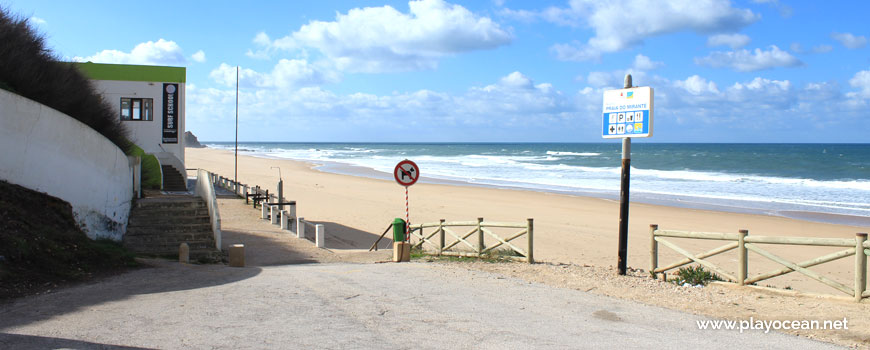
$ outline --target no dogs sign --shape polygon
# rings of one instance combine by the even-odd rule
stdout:
[[[394,170],[394,177],[398,184],[407,187],[412,185],[416,183],[419,178],[419,167],[412,161],[406,159],[402,161],[397,164]]]

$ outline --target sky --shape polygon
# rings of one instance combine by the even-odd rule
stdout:
[[[480,0],[476,1],[152,1],[145,2],[91,1],[0,0],[0,6],[25,19],[46,37],[47,46],[62,60],[187,67],[186,128],[204,141],[234,141],[235,134],[236,66],[240,69],[239,141],[326,142],[620,142],[601,138],[603,91],[622,88],[624,74],[632,74],[634,85],[654,88],[654,136],[636,142],[837,142],[866,143],[870,136],[870,28],[866,18],[870,4],[862,1],[693,0],[551,1]]]

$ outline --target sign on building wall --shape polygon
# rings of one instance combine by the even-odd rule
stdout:
[[[179,98],[178,97],[178,84],[168,83],[163,83],[163,132],[162,143],[178,143]]]

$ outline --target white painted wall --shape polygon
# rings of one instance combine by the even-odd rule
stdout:
[[[134,98],[153,98],[153,121],[123,121],[122,123],[130,130],[131,140],[148,154],[170,153],[180,160],[182,167],[177,169],[183,174],[185,170],[183,164],[185,164],[183,135],[186,129],[185,119],[186,115],[185,107],[186,91],[184,83],[179,83],[179,115],[178,119],[179,143],[175,144],[162,144],[163,106],[163,82],[118,81],[108,80],[92,80],[96,89],[113,109],[120,120],[120,99],[125,97]]]
[[[119,241],[126,229],[133,191],[133,172],[127,156],[116,146],[107,139],[86,125],[68,116],[48,107],[4,90],[0,90],[0,179],[59,198],[70,203],[76,220],[91,238],[110,238]]]

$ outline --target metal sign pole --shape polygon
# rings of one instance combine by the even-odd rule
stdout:
[[[235,112],[236,116],[235,121],[235,148],[234,169],[234,182],[238,185],[238,106],[239,84],[239,67],[237,66],[236,103],[236,108]]]
[[[410,186],[405,186],[406,206],[406,233],[405,237],[406,241],[410,241],[409,237],[410,235],[410,231],[409,210],[409,200],[408,191],[409,193],[408,187]]]
[[[622,141],[622,162],[621,177],[620,200],[619,234],[618,243],[618,275],[625,275],[627,267],[627,252],[628,230],[629,204],[630,168],[631,158],[631,137],[624,137]],[[624,82],[624,89],[632,88],[632,79],[630,74],[626,74]]]

